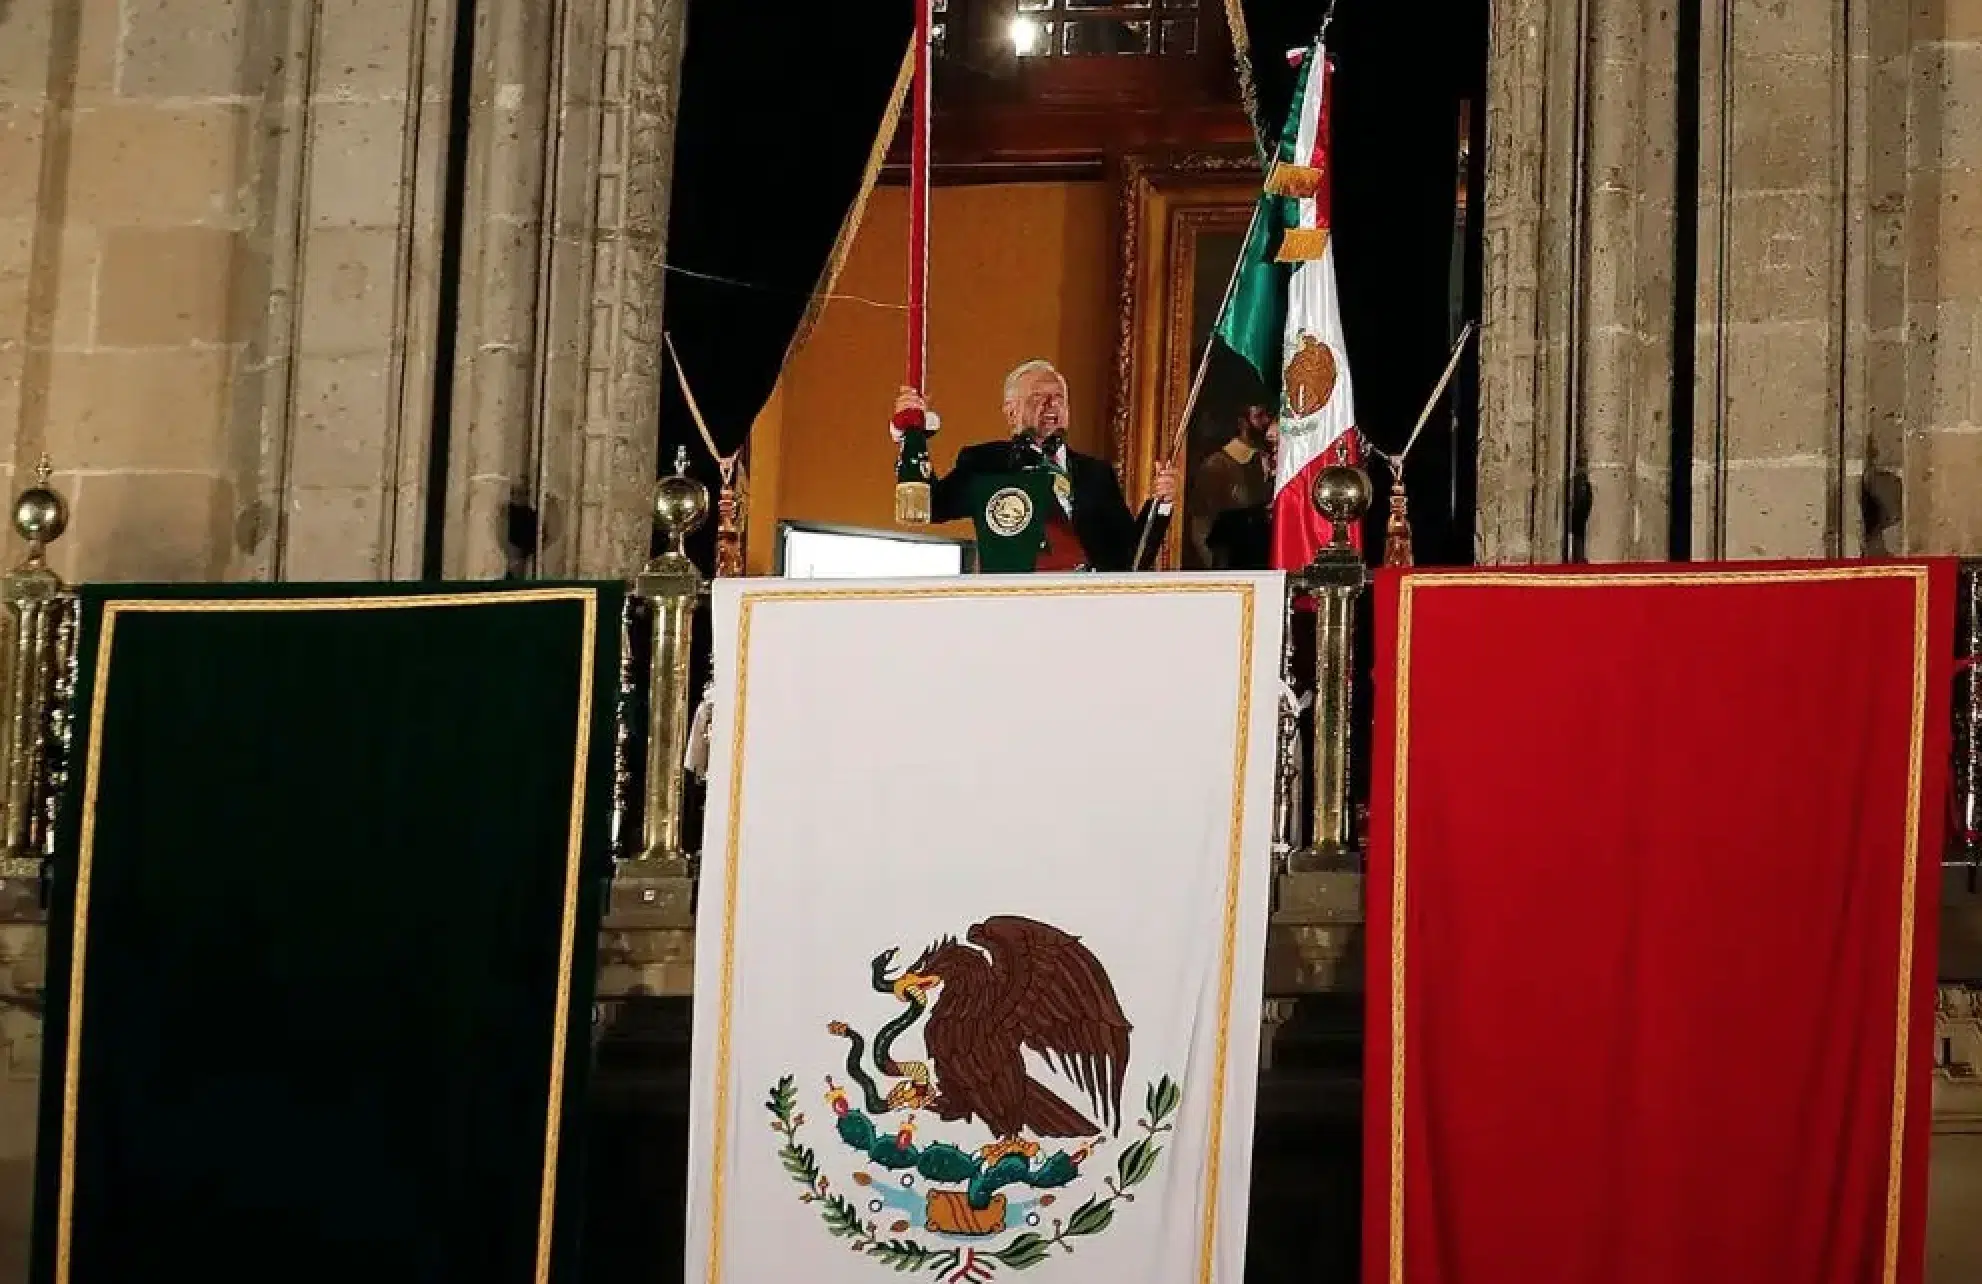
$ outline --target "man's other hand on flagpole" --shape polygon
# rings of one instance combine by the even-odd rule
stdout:
[[[1167,462],[1158,462],[1152,484],[1151,493],[1156,503],[1162,506],[1168,506],[1174,503],[1177,492],[1177,472],[1174,464]]]

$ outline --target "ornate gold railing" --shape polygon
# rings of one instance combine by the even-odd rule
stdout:
[[[692,953],[693,835],[690,781],[695,622],[709,584],[685,551],[685,541],[712,515],[711,495],[678,457],[676,471],[657,485],[653,513],[664,550],[633,578],[625,616],[612,832],[618,862],[606,932],[602,991],[686,992]],[[1356,721],[1351,701],[1356,669],[1355,624],[1369,575],[1345,535],[1289,580],[1288,620],[1296,621],[1295,603],[1312,604],[1312,632],[1289,630],[1283,677],[1314,706],[1312,737],[1299,735],[1299,710],[1283,705],[1275,828],[1279,868],[1268,986],[1280,993],[1353,985],[1355,965],[1344,930],[1361,919],[1360,844],[1351,780]],[[68,514],[44,467],[36,483],[16,499],[13,521],[27,554],[0,582],[6,662],[0,669],[0,879],[19,895],[53,849],[56,803],[65,769],[76,618],[74,594],[47,565],[47,547],[63,533]],[[1982,671],[1971,666],[1963,672],[1957,698],[1954,818],[1949,861],[1982,866]],[[1372,502],[1369,479],[1357,469],[1333,468],[1317,479],[1312,499],[1338,532],[1354,528]],[[1962,625],[1955,644],[1962,655],[1982,654],[1982,561],[1964,566]],[[1313,644],[1312,675],[1294,675],[1295,655]]]
[[[65,768],[75,626],[74,595],[46,563],[47,548],[62,535],[67,523],[67,505],[50,487],[50,464],[42,460],[35,485],[20,494],[13,509],[13,526],[26,545],[26,557],[0,580],[0,641],[6,657],[0,676],[0,738],[0,843],[0,879],[39,880],[43,861],[52,853],[55,807]]]
[[[647,637],[648,665],[643,847],[636,859],[662,875],[687,875],[690,852],[684,845],[688,742],[692,696],[693,626],[696,609],[707,584],[685,550],[685,540],[705,522],[711,506],[707,488],[686,475],[686,454],[677,455],[676,473],[658,483],[654,505],[656,525],[667,547],[635,577],[633,598],[651,621]]]

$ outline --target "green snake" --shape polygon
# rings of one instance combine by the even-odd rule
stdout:
[[[897,1062],[892,1055],[893,1043],[927,1014],[927,1001],[911,993],[904,997],[905,1011],[875,1032],[872,1052],[875,1066],[883,1076],[919,1078],[926,1081],[927,1067]],[[849,1045],[845,1069],[849,1077],[862,1091],[866,1111],[874,1115],[886,1115],[893,1107],[863,1063],[867,1052],[866,1040],[860,1032],[846,1023],[837,1021],[829,1024],[829,1032],[848,1039]],[[887,974],[896,952],[891,948],[871,961],[871,978],[874,991],[894,996],[894,979]]]
[[[970,1207],[982,1210],[1000,1188],[1018,1184],[1044,1190],[1063,1186],[1077,1178],[1085,1147],[1075,1157],[1061,1151],[1034,1166],[1024,1155],[1006,1155],[990,1166],[946,1141],[919,1148],[902,1135],[884,1132],[874,1120],[899,1108],[879,1087],[862,1062],[867,1052],[864,1036],[842,1021],[829,1024],[830,1032],[849,1040],[846,1072],[863,1094],[865,1112],[846,1110],[842,1099],[835,1125],[842,1140],[881,1167],[892,1170],[912,1170],[932,1182],[965,1183]],[[896,1039],[926,1015],[927,1002],[910,990],[901,997],[907,1009],[874,1033],[873,1060],[881,1075],[904,1080],[893,1090],[898,1094],[915,1087],[928,1096],[930,1074],[926,1064],[894,1060],[891,1049]],[[895,980],[887,972],[896,952],[891,949],[872,960],[872,984],[875,991],[893,996]]]

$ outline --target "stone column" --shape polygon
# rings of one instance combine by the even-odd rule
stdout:
[[[1509,563],[1640,558],[1662,555],[1667,541],[1672,266],[1669,249],[1674,190],[1673,21],[1669,8],[1646,0],[1512,0],[1493,9],[1488,103],[1485,280],[1477,551],[1481,561]]]
[[[1578,280],[1572,213],[1581,184],[1577,130],[1542,128],[1551,116],[1573,122],[1582,118],[1583,24],[1575,7],[1552,0],[1509,0],[1492,8],[1487,119],[1476,553],[1481,562],[1518,564],[1562,560],[1567,552],[1570,498],[1570,406],[1567,391],[1569,300]]]
[[[1703,40],[1702,161],[1694,486],[1694,555],[1738,558],[1982,551],[1982,450],[1975,351],[1982,310],[1982,177],[1982,10],[1962,0],[1927,0],[1908,6],[1805,0],[1709,0]]]
[[[1660,557],[1665,551],[1674,442],[1668,413],[1680,320],[1692,324],[1692,384],[1676,394],[1691,411],[1690,548],[1694,559],[1979,551],[1982,543],[1982,412],[1975,366],[1982,291],[1982,7],[1969,0],[1925,0],[1906,6],[1824,0],[1704,0],[1697,85],[1675,86],[1673,17],[1644,0],[1512,0],[1494,9],[1490,82],[1478,555],[1489,562]],[[1697,94],[1698,200],[1676,210],[1677,93]],[[1686,231],[1697,233],[1691,297],[1674,301],[1674,255]]]
[[[686,0],[496,0],[479,43],[467,207],[478,214],[467,243],[449,478],[447,568],[450,575],[625,575],[645,562],[650,534],[649,498],[657,472],[662,266]]]
[[[651,499],[658,470],[658,417],[663,363],[661,317],[680,67],[685,39],[687,0],[613,0],[604,34],[595,162],[566,172],[571,214],[561,214],[558,246],[569,247],[569,259],[556,283],[578,299],[569,333],[574,341],[553,351],[552,361],[565,363],[580,394],[551,410],[550,426],[560,448],[547,453],[543,484],[546,528],[539,573],[586,577],[621,575],[646,562],[652,537]]]
[[[1672,4],[1605,0],[1591,6],[1587,129],[1584,298],[1572,340],[1580,350],[1575,370],[1576,456],[1588,498],[1588,515],[1570,530],[1569,553],[1579,561],[1662,560],[1669,551],[1674,270],[1671,246],[1675,206],[1675,22]]]
[[[1902,478],[1897,523],[1905,551],[1982,554],[1982,355],[1982,5],[1972,0],[1915,0],[1909,24],[1888,43],[1897,50],[1878,69],[1911,126],[1904,150],[1904,199],[1898,246],[1882,238],[1879,249],[1893,255],[1905,282],[1903,339],[1886,350],[1892,363],[1887,382],[1905,381],[1899,459],[1887,440],[1874,466]],[[1903,12],[1881,16],[1895,27],[1908,20]]]
[[[372,580],[416,577],[421,570],[432,410],[454,0],[294,0],[285,48],[291,75],[267,106],[272,121],[262,187],[267,214],[258,230],[267,306],[254,369],[261,385],[242,388],[243,408],[259,408],[261,429],[252,458],[253,501],[241,515],[246,576],[289,580]]]
[[[1853,542],[1846,513],[1847,459],[1864,426],[1847,422],[1846,369],[1861,353],[1851,314],[1861,300],[1849,277],[1862,241],[1863,154],[1854,155],[1854,134],[1863,135],[1863,97],[1848,44],[1853,24],[1863,28],[1867,10],[1829,0],[1705,0],[1702,13],[1699,244],[1694,402],[1693,547],[1695,557],[1841,556]]]

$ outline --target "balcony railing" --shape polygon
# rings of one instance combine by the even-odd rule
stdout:
[[[696,843],[689,825],[693,620],[708,582],[682,549],[687,538],[705,522],[713,507],[706,487],[686,475],[685,460],[657,486],[654,516],[666,550],[635,576],[626,619],[613,834],[623,880],[642,898],[628,910],[686,910],[685,892],[657,899],[656,887],[692,879]],[[1298,638],[1291,631],[1284,661],[1289,685],[1314,696],[1313,740],[1302,746],[1292,709],[1282,712],[1275,855],[1302,902],[1315,901],[1316,923],[1352,918],[1361,856],[1350,767],[1363,732],[1353,714],[1355,618],[1368,579],[1361,556],[1344,537],[1288,581],[1290,617],[1313,620],[1314,673],[1291,673]],[[55,805],[66,774],[76,617],[74,593],[48,568],[46,552],[67,525],[66,506],[48,485],[46,464],[37,482],[16,499],[13,525],[28,547],[25,558],[0,581],[0,630],[7,662],[0,669],[0,880],[36,880],[55,847]],[[1982,559],[1963,563],[1959,628],[1950,643],[1959,662],[1947,865],[1982,871],[1982,636]],[[1321,473],[1311,498],[1339,533],[1357,527],[1371,500],[1370,482],[1358,469],[1332,468]],[[1293,617],[1290,604],[1297,598],[1314,603],[1312,616]]]

